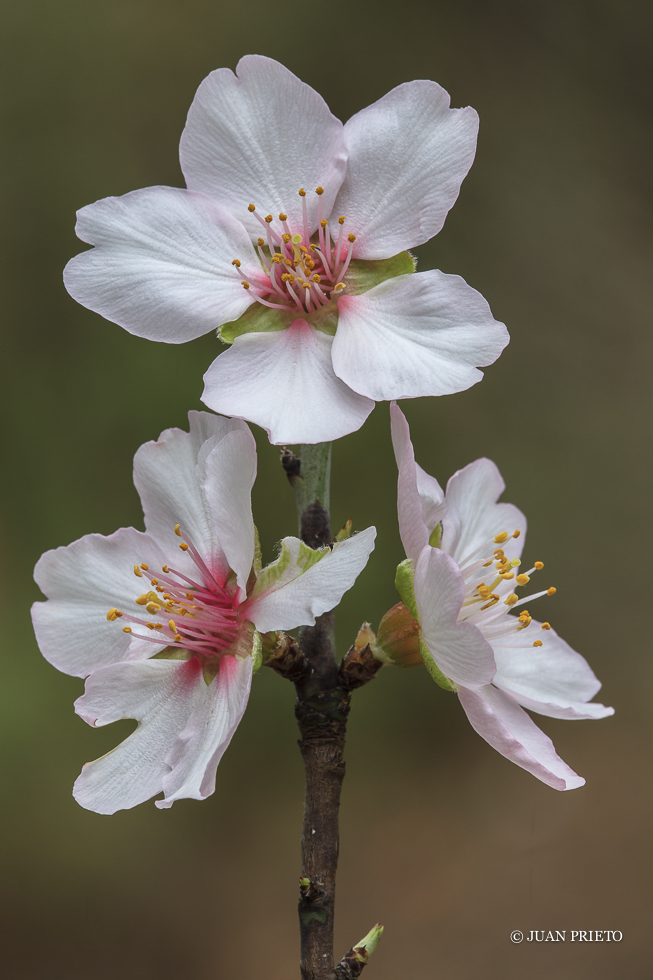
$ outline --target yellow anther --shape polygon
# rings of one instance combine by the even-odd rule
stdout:
[[[115,608],[111,608],[107,613],[107,621],[114,621],[118,618],[122,617],[123,613],[119,610]]]
[[[494,542],[498,544],[502,544],[508,539],[509,535],[507,532],[501,532],[494,537]]]
[[[149,600],[149,596],[148,594],[144,594],[140,596],[135,600],[135,601],[137,605],[144,606]]]
[[[248,206],[248,210],[251,214],[252,213],[255,211],[255,205],[252,203],[251,202]]]
[[[287,257],[284,261],[285,265],[292,269],[293,265],[292,261],[288,258]]]
[[[481,611],[486,609],[489,608],[498,602],[500,597],[495,594],[490,594],[490,601],[481,607]]]
[[[282,235],[282,239],[285,244],[289,243],[291,239],[291,235],[289,233],[285,233]]]
[[[320,222],[320,226],[324,229],[326,228],[328,223],[326,219],[322,219]]]
[[[148,572],[149,568],[148,564],[144,563],[141,563],[140,566],[141,569]]]
[[[343,215],[338,218],[338,223],[341,225],[343,225],[345,220],[346,220],[346,216]]]
[[[534,564],[535,569],[540,570],[544,568],[543,562],[537,560]]]
[[[547,631],[551,629],[550,623],[546,622],[541,625],[542,630],[547,630]]]
[[[233,259],[231,264],[236,267],[239,268],[241,265],[241,261],[237,259]]]
[[[148,629],[153,630],[155,629],[155,624],[149,622],[145,624]]]
[[[496,549],[493,554],[495,558],[503,559],[505,556],[503,549]]]
[[[259,237],[257,240],[257,243],[259,247],[263,247],[265,243],[265,241],[263,238]]]
[[[179,548],[184,552],[188,550],[189,546],[187,543],[183,542],[179,545]]]
[[[161,609],[161,605],[156,602],[148,601],[145,606],[146,611],[147,611],[152,615],[156,615]]]
[[[250,283],[247,281],[242,281],[242,283],[241,284],[244,289],[247,290],[250,288]]]
[[[500,577],[504,580],[509,580],[514,578],[515,577],[513,572],[508,573],[506,572],[507,573],[502,573]]]
[[[321,282],[321,278],[318,274],[314,274],[312,277],[312,281],[315,283],[317,283]]]
[[[356,236],[354,234],[350,234],[347,236],[347,240],[351,243],[353,244],[356,240]]]
[[[340,282],[335,285],[333,292],[338,292],[342,291],[346,288],[346,284],[342,282]]]
[[[304,197],[306,196],[306,192],[304,188],[303,187],[299,189],[298,193],[300,197]]]
[[[513,606],[517,602],[519,598],[516,594],[512,593],[505,599],[505,604],[509,606]]]
[[[174,526],[174,532],[177,536],[181,537],[182,536],[179,523]]]
[[[163,565],[165,566],[162,566],[162,571],[165,573],[169,573],[170,570],[168,566],[167,565]]]
[[[529,576],[525,574],[519,574],[516,578],[516,583],[520,586],[527,584],[530,580]]]
[[[512,537],[516,539],[517,538],[520,536],[521,532],[519,529],[517,529],[513,532]]]
[[[158,585],[156,587],[156,591],[160,593],[162,593],[164,592],[164,588],[162,586]]]
[[[162,624],[154,624],[154,629],[157,630],[161,630],[164,628]]]
[[[138,565],[134,565],[134,574],[138,577],[143,577],[140,569]]]
[[[556,589],[555,587],[550,587],[547,591],[547,595],[551,596],[551,595],[555,594],[557,590]]]
[[[287,221],[287,218],[288,216],[282,212],[283,213],[279,213],[279,220],[283,222]]]
[[[272,215],[270,214],[265,217],[265,222],[269,224],[270,223],[274,220]]]
[[[124,627],[123,628],[123,632],[126,633],[132,633],[132,631],[131,627],[126,626]]]
[[[315,189],[315,193],[320,196],[324,193],[324,189],[320,186],[319,186]]]
[[[184,638],[179,634],[178,634],[174,636],[174,640],[179,642],[180,641]]]
[[[489,561],[485,563],[484,563],[482,567],[489,567],[493,564],[492,560]]]
[[[159,580],[155,578],[152,578],[150,584],[153,586],[155,586],[159,584]]]
[[[281,277],[282,282],[285,282],[294,281],[294,277],[287,273],[283,273]]]
[[[163,592],[163,597],[165,600],[169,600],[172,598],[170,594],[171,593]]]
[[[170,619],[168,625],[170,629],[173,633],[177,633],[178,632],[177,627],[174,621],[175,620]]]
[[[274,264],[278,264],[283,263],[284,259],[281,255],[277,253],[271,257],[271,262]]]
[[[537,640],[533,642],[533,647],[541,647],[543,644],[541,640]]]
[[[303,240],[301,235],[297,233],[293,235],[292,234],[291,240],[293,245],[299,245]]]

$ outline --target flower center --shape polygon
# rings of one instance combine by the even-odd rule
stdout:
[[[191,557],[196,567],[196,573],[191,577],[166,565],[149,581],[153,589],[135,598],[135,605],[149,614],[150,620],[112,607],[106,615],[109,622],[119,619],[142,628],[136,633],[130,624],[122,627],[124,632],[159,645],[167,645],[186,650],[206,660],[219,659],[233,645],[241,625],[237,609],[235,584],[220,586],[186,535],[186,539],[178,546]],[[151,574],[151,570],[145,562],[134,566],[134,575],[143,579],[145,573]],[[182,537],[180,526],[176,524],[175,533]]]
[[[251,292],[258,302],[271,308],[285,310],[305,316],[328,305],[347,287],[343,280],[349,266],[356,236],[349,233],[343,241],[346,216],[337,217],[337,231],[323,216],[322,203],[323,187],[318,187],[315,192],[318,196],[318,230],[316,243],[310,240],[305,191],[303,187],[298,192],[302,202],[304,227],[291,229],[288,224],[288,216],[283,212],[278,215],[279,226],[274,226],[275,218],[269,213],[264,219],[257,213],[254,203],[247,208],[257,218],[265,232],[265,237],[258,237],[257,248],[261,262],[261,274],[247,279],[240,269],[241,261],[235,258],[232,262],[242,280],[243,287]]]
[[[495,546],[504,544],[510,536],[506,531],[498,534],[465,558],[459,565],[466,587],[465,599],[458,617],[458,622],[467,621],[478,627],[489,642],[516,631],[522,631],[531,625],[532,618],[526,609],[516,617],[503,618],[509,611],[542,596],[555,594],[556,589],[552,587],[520,599],[513,587],[524,587],[530,580],[530,576],[544,567],[542,562],[538,561],[527,572],[516,574],[521,562],[516,558],[507,558],[503,549]],[[542,640],[538,639],[533,642],[533,647],[543,646]],[[546,631],[551,628],[549,623],[543,623],[541,629]],[[512,534],[513,539],[519,537],[521,532],[517,530]]]

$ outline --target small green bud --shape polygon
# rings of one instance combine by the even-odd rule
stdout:
[[[348,519],[344,526],[339,530],[335,536],[334,541],[339,542],[345,540],[351,536],[352,528],[353,524],[352,519]]]
[[[354,947],[354,951],[358,956],[360,962],[366,963],[372,953],[376,950],[384,930],[383,924],[377,923],[361,941]]]

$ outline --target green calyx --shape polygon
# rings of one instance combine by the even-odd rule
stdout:
[[[416,622],[421,626],[421,620],[417,606],[414,587],[414,573],[413,564],[411,559],[407,559],[396,568],[395,586],[405,606]],[[456,690],[451,681],[438,668],[420,631],[418,639],[420,653],[424,664],[434,681],[443,689],[452,692]]]
[[[252,303],[239,319],[223,324],[218,331],[218,336],[225,344],[232,344],[236,338],[246,333],[267,332],[277,332],[287,328],[298,318],[304,319],[316,329],[331,336],[335,335],[338,321],[337,299],[311,313],[297,309],[281,310],[273,309],[257,302]],[[368,261],[362,260],[352,260],[345,276],[346,289],[341,295],[359,295],[388,279],[415,272],[416,260],[407,252],[402,252],[388,259]]]

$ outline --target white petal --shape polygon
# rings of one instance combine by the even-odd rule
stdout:
[[[335,376],[331,361],[333,338],[310,327],[305,319],[297,319],[289,328],[277,332],[244,334],[236,339],[231,347],[215,360],[204,376],[205,389],[201,399],[213,410],[247,419],[266,429],[273,444],[315,443],[335,440],[358,429],[372,411],[375,403],[354,392]]]
[[[437,549],[426,547],[417,560],[415,571],[415,596],[420,615],[423,637],[436,664],[445,675],[456,683],[471,687],[477,687],[488,683],[494,677],[495,665],[492,649],[477,628],[468,622],[456,623],[465,596],[465,586],[457,564],[445,553]]]
[[[520,557],[524,546],[527,523],[524,514],[512,504],[496,502],[505,489],[505,483],[496,465],[488,458],[480,458],[457,472],[448,481],[446,493],[447,517],[444,523],[442,547],[460,563],[485,542],[506,531],[510,536],[517,529],[521,534],[516,538],[509,537],[502,547],[507,557]]]
[[[288,537],[282,540],[282,560],[269,568],[276,568],[274,575],[262,573],[262,580],[267,586],[263,594],[256,594],[242,609],[243,614],[262,632],[292,629],[301,625],[314,625],[316,618],[335,607],[340,601],[345,592],[349,590],[366,564],[374,546],[376,528],[370,527],[348,539],[334,545],[332,550],[308,554],[309,550],[298,538]]]
[[[451,109],[449,96],[436,82],[420,80],[400,85],[375,103],[352,117],[345,125],[345,138],[349,153],[347,175],[334,206],[334,214],[347,216],[346,230],[357,235],[355,257],[367,259],[385,258],[427,241],[439,232],[474,158],[479,118],[473,108]]]
[[[107,613],[112,607],[140,618],[143,609],[135,604],[135,599],[150,587],[147,579],[134,577],[134,565],[143,562],[158,570],[166,560],[165,554],[150,536],[131,528],[124,528],[107,537],[97,534],[88,535],[68,545],[45,553],[36,565],[34,577],[49,601],[35,603],[32,608],[32,617],[39,646],[45,658],[62,672],[82,677],[102,666],[125,660],[151,656],[162,648],[123,633],[121,620],[107,622]]]
[[[407,557],[415,561],[428,543],[429,532],[425,522],[422,503],[418,490],[417,471],[408,423],[401,410],[393,403],[390,408],[392,441],[398,469],[398,518],[400,535]]]
[[[194,566],[189,557],[178,550],[180,539],[174,534],[174,526],[179,523],[214,575],[224,579],[228,573],[228,568],[202,487],[204,475],[203,468],[197,471],[199,457],[204,445],[211,449],[230,432],[237,431],[249,434],[246,424],[239,420],[227,419],[207,413],[191,412],[189,416],[190,433],[177,429],[168,429],[161,434],[158,440],[141,445],[134,458],[134,482],[141,498],[147,531],[164,545],[173,565],[188,574]]]
[[[214,793],[217,767],[234,734],[247,706],[252,678],[252,657],[240,661],[230,655],[221,659],[219,672],[209,686],[204,683],[187,723],[166,758],[167,765],[172,769],[163,779],[164,799],[156,802],[158,808],[169,808],[175,800],[184,798],[203,799]]]
[[[133,334],[150,340],[177,343],[189,341],[241,316],[252,302],[232,264],[233,259],[241,259],[243,273],[252,278],[260,273],[260,266],[245,227],[209,197],[177,188],[149,187],[118,197],[106,198],[79,210],[76,230],[78,237],[96,247],[75,257],[68,263],[64,275],[66,288],[79,303],[120,325]]]
[[[557,754],[551,741],[534,723],[513,698],[489,685],[480,692],[475,692],[461,688],[458,692],[460,700],[472,726],[488,743],[505,757],[526,770],[551,787],[558,790],[567,790],[581,787],[586,781],[569,768]]]
[[[75,704],[75,710],[90,724],[99,727],[124,718],[135,718],[140,725],[128,738],[103,757],[85,765],[75,784],[74,796],[83,807],[106,814],[133,807],[162,791],[164,777],[171,771],[165,760],[177,738],[185,728],[206,686],[198,659],[188,661],[150,660],[138,663],[120,663],[95,671],[87,680],[85,693]]]
[[[447,276],[436,270],[393,277],[357,296],[344,295],[338,300],[339,318],[333,348],[333,364],[336,375],[357,392],[377,400],[385,400],[449,394],[465,390],[482,379],[482,373],[478,368],[494,362],[508,342],[509,337],[504,325],[494,320],[487,302],[458,276]]]
[[[421,499],[423,515],[430,536],[444,516],[446,509],[444,492],[436,479],[425,472],[420,466],[416,463],[417,488]]]
[[[213,525],[230,568],[236,572],[238,585],[245,590],[253,562],[255,547],[255,533],[251,505],[251,492],[256,474],[257,459],[255,442],[251,431],[229,431],[206,458],[204,493],[211,512]]]
[[[342,123],[333,116],[321,96],[275,60],[251,55],[241,59],[234,74],[228,69],[214,70],[200,85],[190,110],[180,146],[181,165],[188,187],[212,195],[246,225],[253,237],[261,236],[261,226],[246,208],[253,202],[262,216],[272,212],[278,232],[284,231],[276,220],[279,212],[287,213],[292,231],[302,233],[302,206],[298,191],[305,186],[311,234],[318,224],[318,200],[314,190],[320,185],[324,188],[323,203],[327,217],[345,173],[347,153],[344,140]]]
[[[607,717],[615,712],[613,708],[589,702],[601,686],[586,660],[569,646],[553,629],[541,630],[541,624],[534,620],[528,628],[501,638],[492,644],[497,665],[497,673],[492,683],[506,691],[525,707],[547,716],[574,719]],[[541,640],[542,647],[533,647],[533,640]]]

